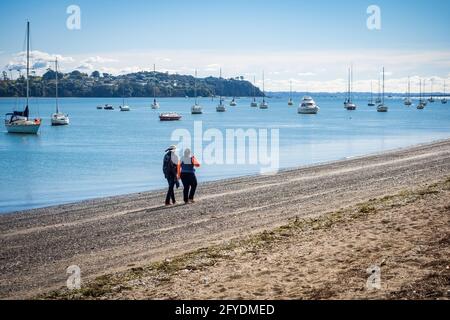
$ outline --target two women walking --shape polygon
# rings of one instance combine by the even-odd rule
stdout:
[[[166,150],[166,154],[163,161],[163,171],[169,186],[165,201],[166,206],[176,203],[174,190],[174,186],[179,187],[179,179],[181,179],[183,186],[183,198],[185,204],[194,203],[194,198],[197,186],[197,181],[195,173],[195,168],[201,167],[199,163],[188,148],[184,150],[184,154],[180,161],[176,153],[176,146],[171,146]]]

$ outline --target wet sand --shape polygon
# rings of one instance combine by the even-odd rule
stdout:
[[[0,298],[29,298],[64,286],[67,278],[66,268],[71,265],[80,265],[84,284],[101,275],[124,272],[131,268],[137,268],[203,248],[227,244],[233,239],[240,239],[291,223],[294,219],[321,218],[333,211],[349,210],[359,204],[416,189],[425,188],[450,176],[450,140],[374,155],[280,172],[273,176],[248,177],[200,184],[197,203],[188,206],[180,205],[167,208],[162,205],[165,191],[151,192],[94,200],[0,216]],[[438,196],[433,213],[418,217],[417,238],[423,237],[425,245],[434,233],[420,227],[431,226],[437,223],[447,226],[442,232],[448,231],[448,204]],[[180,289],[188,286],[179,281],[172,298],[216,297],[239,297],[239,290],[234,291],[222,285],[218,294],[212,290],[204,295],[196,295]],[[275,280],[288,270],[279,265],[280,274],[276,273],[270,262],[249,259],[245,271],[256,279],[264,279],[263,274],[251,273],[253,262],[269,270],[260,270]],[[283,284],[264,295],[241,294],[247,298],[300,298],[300,293],[287,293]],[[138,289],[132,290],[122,296],[118,294],[111,297],[138,298],[154,297],[171,298],[169,295],[156,295],[170,290],[152,291],[148,288],[143,291]],[[321,235],[320,230],[313,230],[302,241],[313,238],[312,255],[320,255],[320,243],[333,238],[333,233]],[[358,226],[354,220],[340,226],[335,238],[349,241]],[[300,245],[294,239],[290,246],[280,247],[276,255],[287,255]],[[225,264],[222,270],[209,270],[209,274],[225,274],[237,265]],[[269,247],[259,252],[262,258],[274,257]],[[327,276],[316,276],[316,285],[326,284]],[[301,262],[302,267],[314,266],[313,260]],[[444,220],[436,221],[443,207]],[[441,196],[448,198],[444,185]],[[361,232],[362,240],[371,238]],[[394,248],[408,248],[397,243]],[[416,209],[413,205],[404,214]],[[286,262],[287,268],[296,266]],[[176,197],[181,200],[181,195],[179,190]],[[349,259],[344,265],[352,266]]]

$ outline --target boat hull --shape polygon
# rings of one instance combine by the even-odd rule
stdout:
[[[51,125],[54,126],[60,126],[69,125],[70,123],[68,116],[67,116],[63,114],[53,114],[51,120]]]
[[[299,114],[317,114],[319,110],[318,108],[299,108],[298,111]]]
[[[378,106],[377,108],[377,112],[388,112],[388,107],[384,106]]]
[[[6,126],[8,133],[21,134],[37,134],[39,130],[40,126],[40,124],[21,124],[13,125],[15,124],[10,125],[6,124],[5,126]]]

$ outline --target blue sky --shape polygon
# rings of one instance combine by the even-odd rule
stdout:
[[[198,68],[201,76],[217,73],[221,66],[227,76],[242,74],[249,78],[254,75],[260,78],[262,69],[267,70],[269,89],[282,90],[291,79],[294,83],[294,89],[315,91],[321,84],[330,90],[340,87],[349,63],[355,64],[356,87],[367,87],[369,79],[377,79],[379,69],[385,64],[390,75],[400,83],[407,77],[435,77],[439,81],[448,77],[450,70],[450,18],[450,1],[434,0],[397,1],[331,0],[300,1],[288,0],[229,0],[225,1],[185,0],[150,1],[146,0],[78,0],[64,1],[46,0],[36,1],[17,0],[0,2],[2,17],[0,21],[0,68],[21,58],[14,55],[23,49],[26,19],[31,20],[33,50],[63,57],[62,68],[67,70],[82,67],[87,71],[94,69],[116,73],[146,69],[157,63],[159,69],[182,73],[191,73]],[[70,31],[66,27],[66,8],[73,3],[81,8],[81,30]],[[367,7],[374,4],[381,8],[381,30],[371,31],[366,27]]]

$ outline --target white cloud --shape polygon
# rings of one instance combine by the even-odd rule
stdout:
[[[118,62],[118,60],[110,58],[103,57],[97,56],[92,56],[94,57],[90,57],[82,61],[84,63],[91,63],[89,64],[97,63],[101,64]]]
[[[199,77],[214,75],[218,76],[219,68],[222,68],[223,76],[227,78],[244,75],[251,82],[256,75],[257,84],[261,86],[262,70],[266,72],[266,91],[288,91],[290,79],[293,83],[293,89],[297,91],[344,91],[346,87],[347,72],[348,66],[352,63],[354,67],[355,91],[370,91],[370,80],[377,81],[384,65],[386,72],[386,91],[405,92],[408,75],[413,79],[435,77],[435,89],[439,88],[443,79],[450,78],[450,52],[435,50],[414,51],[404,50],[370,50],[346,51],[342,50],[330,51],[266,51],[262,52],[183,50],[156,50],[137,52],[98,52],[70,57],[59,57],[62,72],[68,72],[76,69],[86,72],[98,71],[114,74],[153,70],[153,64],[156,63],[157,71],[193,75],[197,68]],[[25,68],[23,55],[14,55],[12,59],[6,55],[0,56],[0,64],[16,70]],[[35,51],[34,56],[39,59],[33,62],[44,66],[43,61],[53,62],[55,55]]]

